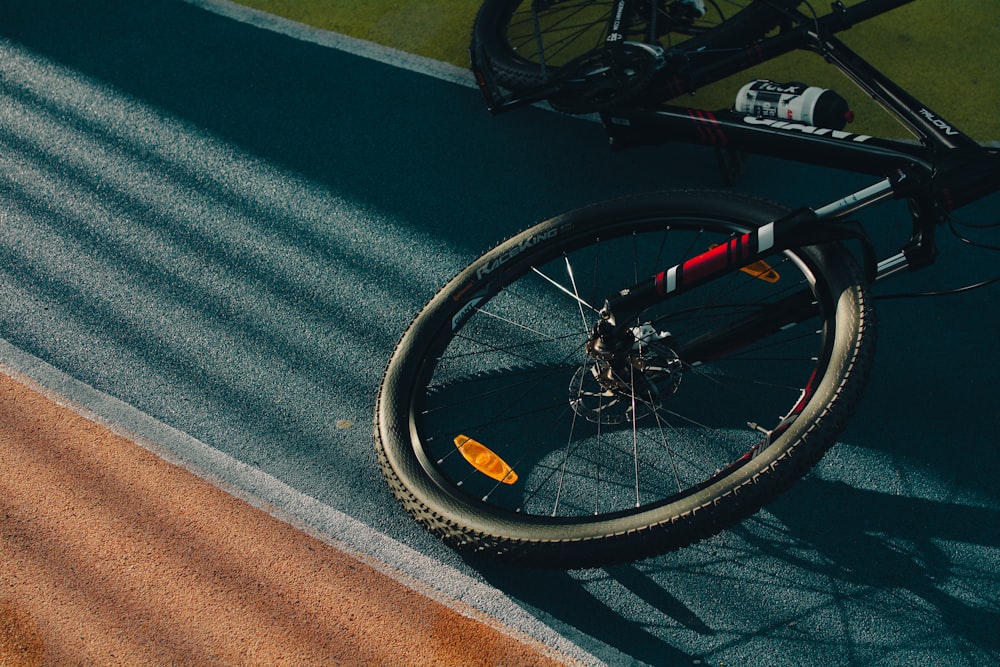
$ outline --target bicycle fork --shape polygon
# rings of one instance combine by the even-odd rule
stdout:
[[[803,208],[758,228],[733,237],[727,242],[666,269],[607,298],[587,348],[592,356],[609,362],[626,354],[634,343],[633,331],[643,311],[658,303],[725,275],[741,270],[766,280],[768,268],[765,257],[784,250],[836,241],[856,240],[861,242],[867,276],[872,281],[881,273],[897,270],[898,259],[892,258],[876,265],[874,249],[860,225],[844,219],[851,213],[909,189],[907,173],[900,173],[818,209]],[[676,350],[681,360],[692,365],[713,358],[803,320],[815,313],[818,305],[812,292],[806,288],[718,331],[711,332],[686,342]]]

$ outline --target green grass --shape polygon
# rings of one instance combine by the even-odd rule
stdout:
[[[843,33],[844,41],[935,111],[980,141],[1000,140],[1000,0],[916,0],[910,4]],[[341,0],[235,0],[241,4],[322,29],[334,31],[465,67],[468,63],[467,47],[478,4],[477,0],[368,0],[352,3]],[[835,89],[849,100],[859,117],[851,130],[881,136],[905,136],[901,127],[822,59],[812,54],[792,54],[698,92],[690,104],[715,109],[729,106],[742,84],[756,77],[787,81],[795,80]],[[827,7],[826,0],[815,2],[817,8]]]
[[[315,27],[348,35],[464,67],[468,65],[467,51],[473,22],[479,6],[475,0],[364,0],[360,2],[348,2],[344,0],[236,0],[238,3]]]

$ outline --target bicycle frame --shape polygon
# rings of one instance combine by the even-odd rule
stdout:
[[[609,317],[623,323],[652,304],[708,280],[745,267],[778,250],[852,238],[863,242],[867,275],[874,281],[906,269],[913,270],[932,264],[935,256],[934,232],[946,213],[1000,190],[1000,151],[983,147],[885,76],[833,35],[856,24],[906,4],[913,0],[866,0],[849,8],[836,1],[831,14],[816,18],[788,9],[775,9],[795,17],[797,24],[736,53],[715,58],[680,79],[654,81],[674,97],[690,90],[691,82],[711,82],[794,50],[807,50],[820,54],[910,130],[920,143],[885,139],[794,122],[760,118],[725,110],[714,111],[670,105],[618,109],[600,114],[613,150],[678,141],[771,156],[884,177],[873,185],[827,205],[799,211],[668,269],[608,300],[606,308]],[[914,226],[910,239],[898,253],[878,261],[862,229],[846,220],[853,213],[888,198],[909,200]],[[495,113],[536,101],[554,92],[548,88],[490,107]],[[472,63],[489,102],[489,81],[477,68],[474,55]],[[627,10],[628,0],[618,0],[612,22]],[[615,21],[611,35],[625,36]]]
[[[888,140],[791,122],[758,118],[732,112],[666,106],[653,110],[628,110],[604,114],[602,118],[614,148],[661,143],[670,140],[730,148],[863,173],[886,175],[880,182],[823,207],[801,210],[734,241],[726,248],[713,250],[657,274],[648,284],[635,286],[628,299],[609,299],[612,309],[634,310],[653,295],[662,297],[759,260],[765,252],[853,237],[865,241],[869,276],[876,280],[905,269],[916,270],[934,262],[934,231],[946,213],[1000,190],[1000,151],[983,147],[909,94],[834,37],[823,34],[824,20],[839,21],[836,14],[817,20],[818,32],[803,26],[783,37],[820,53],[911,130],[921,143]],[[860,229],[839,224],[850,214],[889,197],[909,200],[914,222],[912,238],[899,253],[876,263]],[[901,4],[898,0],[870,0],[855,8],[871,11]]]

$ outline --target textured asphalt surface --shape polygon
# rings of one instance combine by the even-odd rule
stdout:
[[[369,424],[382,367],[404,326],[439,285],[488,246],[540,218],[611,196],[668,187],[717,187],[713,153],[683,146],[610,154],[598,126],[536,109],[491,119],[473,89],[426,73],[344,51],[329,36],[247,14],[225,4],[174,0],[5,0],[0,6],[0,340],[0,359],[204,469],[246,494],[277,506],[317,533],[349,539],[357,549],[537,637],[577,647],[581,658],[615,665],[980,665],[1000,662],[1000,511],[995,384],[1000,300],[995,287],[941,300],[887,300],[880,303],[880,349],[869,392],[853,425],[816,471],[771,507],[732,531],[689,549],[630,566],[571,573],[512,569],[464,560],[424,533],[395,505],[375,466]],[[795,205],[825,203],[869,182],[868,178],[754,158],[738,189]],[[960,285],[996,274],[995,255],[962,248],[943,237],[940,265],[879,291]],[[891,205],[865,218],[886,255],[905,240],[909,222]],[[965,214],[972,221],[996,215],[996,199]],[[926,102],[947,117],[948,100]]]

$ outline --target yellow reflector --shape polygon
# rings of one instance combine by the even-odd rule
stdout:
[[[512,485],[517,481],[518,477],[511,467],[500,457],[486,446],[475,440],[464,435],[458,435],[454,440],[456,446],[464,457],[475,469],[491,478],[506,484]]]
[[[767,262],[760,260],[742,268],[741,271],[772,284],[777,282],[781,279],[779,273],[770,266]]]
[[[742,271],[750,275],[769,283],[777,283],[780,279],[779,273],[775,270],[765,261],[760,260],[740,269]],[[720,244],[711,244],[708,249],[715,249]]]

